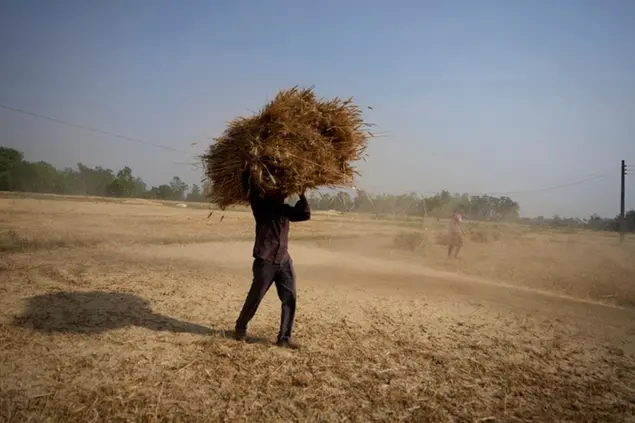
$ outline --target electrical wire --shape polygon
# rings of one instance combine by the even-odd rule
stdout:
[[[94,128],[88,126],[67,121],[48,116],[42,115],[34,112],[0,103],[0,108],[16,113],[27,115],[36,118],[51,121],[60,124],[124,140],[163,149],[170,151],[186,153],[190,154],[192,151],[183,150],[119,134]],[[577,180],[557,185],[534,189],[528,189],[486,194],[487,193],[471,194],[472,196],[477,195],[508,196],[516,194],[536,193],[545,192],[562,188],[586,183],[591,181],[609,176],[609,171],[615,169],[612,167],[603,172]],[[364,189],[358,186],[352,189],[357,192]],[[626,165],[627,172],[631,168],[635,168],[635,165]],[[398,190],[402,192],[417,192],[412,190]],[[437,193],[428,192],[430,193],[419,193],[426,195],[433,195]],[[195,164],[193,163],[177,163],[180,164]]]
[[[545,192],[562,188],[572,186],[583,184],[591,181],[609,176],[610,174],[606,171],[604,172],[573,181],[565,183],[542,188],[534,189],[520,190],[489,194],[495,196],[508,196],[516,194],[534,193]]]
[[[486,195],[493,196],[509,196],[517,194],[537,193],[550,191],[558,189],[582,184],[606,177],[611,175],[610,171],[617,169],[617,165],[600,172],[582,177],[569,182],[559,184],[540,188],[528,189],[522,189],[502,192],[476,193],[467,193],[471,196],[482,196]],[[437,192],[422,192],[415,190],[396,190],[402,193],[407,193],[416,192],[423,195],[434,195],[439,193]],[[365,190],[362,186],[358,185],[355,190]],[[369,188],[381,188],[382,187],[372,186]],[[384,187],[382,188],[385,190],[388,188]]]
[[[60,124],[76,128],[85,130],[103,135],[109,136],[123,140],[138,143],[175,152],[179,152],[191,154],[192,152],[155,143],[114,133],[67,121],[48,116],[43,115],[30,111],[14,107],[1,103],[0,104],[0,108],[16,113],[27,115],[36,118],[51,121]]]

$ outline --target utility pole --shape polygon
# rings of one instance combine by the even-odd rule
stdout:
[[[625,230],[625,185],[626,167],[625,160],[621,160],[621,190],[620,213],[620,228],[619,226],[620,234],[620,242],[624,242]]]
[[[423,204],[423,219],[424,221],[427,220],[427,208],[425,196],[424,196],[422,200]]]

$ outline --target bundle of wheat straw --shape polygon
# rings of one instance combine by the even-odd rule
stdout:
[[[372,134],[367,129],[371,126],[363,121],[361,109],[350,100],[318,99],[312,89],[294,87],[280,92],[254,116],[237,118],[230,122],[223,134],[211,145],[203,158],[206,176],[210,184],[209,199],[223,209],[231,205],[247,204],[248,200],[242,186],[242,175],[245,170],[250,171],[252,184],[265,192],[279,192],[285,195],[291,195],[309,189],[350,185],[357,172],[352,163],[362,158]]]

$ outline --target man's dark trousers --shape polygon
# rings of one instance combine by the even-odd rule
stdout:
[[[236,324],[236,329],[242,330],[246,330],[248,324],[255,314],[261,302],[271,285],[275,283],[278,295],[282,303],[280,330],[278,336],[278,340],[290,340],[294,321],[296,302],[296,278],[292,260],[290,258],[278,264],[263,259],[255,258],[253,265],[253,281],[245,302]]]

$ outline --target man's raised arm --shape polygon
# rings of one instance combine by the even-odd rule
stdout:
[[[291,222],[297,222],[308,221],[311,217],[311,213],[309,205],[305,195],[300,193],[299,197],[299,201],[293,206],[285,205],[285,213]]]

